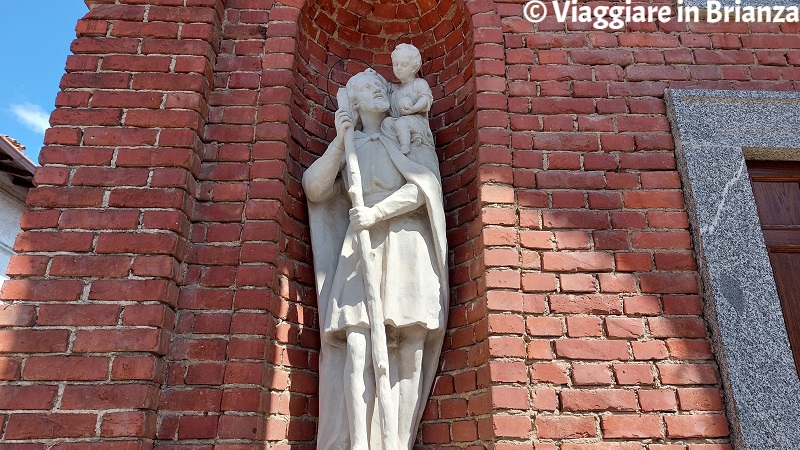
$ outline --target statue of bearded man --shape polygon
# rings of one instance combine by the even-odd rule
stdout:
[[[320,413],[317,448],[323,450],[412,449],[421,417],[434,379],[447,322],[448,295],[447,248],[439,166],[428,121],[412,130],[412,144],[403,154],[389,111],[399,109],[392,105],[390,84],[371,68],[352,77],[346,85],[347,104],[340,106],[335,118],[337,135],[324,154],[307,169],[302,180],[309,206],[322,342],[320,368]],[[351,203],[353,184],[362,186],[363,206]],[[368,229],[369,248],[359,248],[363,231]],[[356,166],[360,183],[354,182],[348,166]],[[376,361],[388,361],[388,368],[377,370]],[[388,383],[382,387],[379,374],[387,372]],[[351,154],[355,161],[346,156],[347,145]]]

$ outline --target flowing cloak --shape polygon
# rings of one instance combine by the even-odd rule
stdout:
[[[427,305],[424,313],[407,314],[409,305],[388,305],[382,298],[388,328],[387,337],[391,342],[393,327],[418,323],[429,330],[423,351],[422,372],[422,396],[416,401],[415,422],[417,429],[436,372],[447,322],[448,296],[447,243],[442,191],[437,158],[432,146],[415,146],[408,155],[403,155],[385,123],[380,138],[396,168],[408,183],[416,185],[419,193],[424,199],[424,210],[403,214],[386,220],[388,228],[384,261],[393,261],[397,264],[413,265],[415,260],[428,259],[427,264],[432,265],[437,277],[438,291],[424,296],[432,299],[435,304]],[[320,202],[308,202],[322,342],[320,366],[320,415],[317,448],[321,450],[341,450],[349,448],[349,429],[344,397],[344,365],[347,357],[340,326],[332,322],[332,317],[340,308],[343,279],[362,283],[360,277],[363,270],[353,249],[355,234],[349,224],[350,200],[344,189],[336,189],[331,198]],[[383,293],[390,292],[399,274],[414,275],[414,270],[399,271],[384,267],[377,270],[385,275]],[[420,233],[408,233],[410,214],[424,219],[422,226],[428,228]],[[369,448],[380,449],[380,432],[371,432],[373,442]],[[377,431],[379,420],[376,406],[371,428]],[[366,136],[359,132],[356,145],[360,146]],[[421,255],[408,254],[415,251],[425,253]]]

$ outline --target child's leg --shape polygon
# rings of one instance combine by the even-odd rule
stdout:
[[[411,132],[410,121],[405,117],[401,117],[396,120],[394,124],[394,128],[398,136],[398,139],[401,145],[401,150],[406,154],[410,148]]]

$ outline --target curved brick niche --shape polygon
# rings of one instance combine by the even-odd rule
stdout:
[[[456,378],[475,380],[476,376],[468,361],[468,348],[454,348],[452,336],[468,327],[467,312],[476,310],[474,303],[478,302],[478,282],[470,278],[476,257],[472,242],[479,227],[474,226],[478,211],[475,159],[476,125],[474,58],[471,15],[467,11],[463,1],[437,2],[426,0],[379,1],[373,0],[329,0],[307,2],[301,11],[294,71],[289,172],[290,194],[302,201],[298,181],[307,166],[325,151],[329,142],[335,137],[334,121],[336,91],[354,74],[371,66],[390,81],[396,81],[391,69],[390,53],[398,43],[412,43],[420,49],[423,57],[422,75],[432,88],[435,99],[430,122],[436,139],[445,193],[445,206],[448,216],[448,239],[451,250],[451,304],[450,337],[446,340],[441,375],[436,385],[423,424],[423,441],[434,446],[457,441],[468,442],[477,438],[475,424],[454,424],[439,413],[445,401],[452,403]],[[297,241],[308,242],[305,209],[286,209],[288,220],[296,222],[303,230]],[[310,248],[305,248],[296,255],[307,259],[300,264],[310,262]],[[473,381],[461,385],[475,389]],[[450,430],[473,430],[458,434]]]
[[[304,168],[323,152],[335,134],[333,119],[336,92],[350,76],[368,67],[374,68],[392,82],[390,53],[397,43],[412,43],[420,49],[424,60],[421,73],[431,86],[435,97],[431,122],[442,161],[442,174],[446,179],[464,169],[469,161],[456,161],[475,143],[473,48],[470,17],[460,1],[437,3],[423,0],[396,2],[338,0],[338,2],[309,1],[301,12],[293,91],[292,136],[299,150],[292,155]]]

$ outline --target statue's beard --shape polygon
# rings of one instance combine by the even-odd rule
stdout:
[[[364,104],[362,104],[361,109],[364,111],[387,112],[390,108],[390,105],[388,100],[376,98],[369,101]]]

